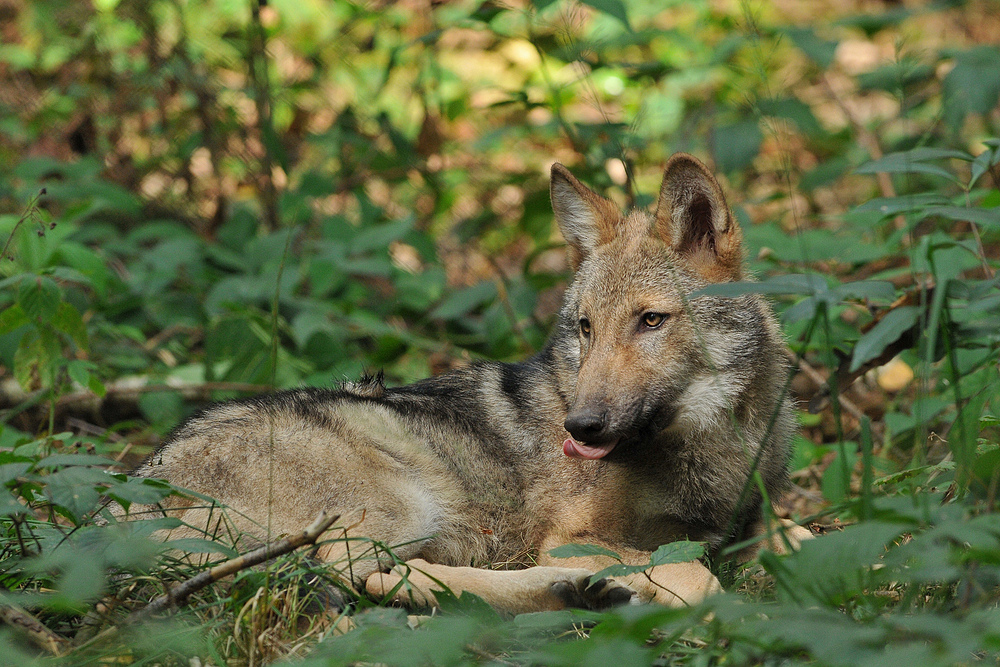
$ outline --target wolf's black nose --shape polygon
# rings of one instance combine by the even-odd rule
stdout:
[[[606,420],[604,411],[600,413],[592,412],[573,412],[568,415],[564,425],[567,431],[572,435],[575,440],[582,442],[588,442],[592,443],[600,440],[604,430]]]

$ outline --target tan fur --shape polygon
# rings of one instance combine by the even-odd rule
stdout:
[[[353,585],[377,598],[388,595],[405,604],[435,604],[434,590],[471,591],[508,614],[573,606],[598,607],[641,599],[671,605],[694,604],[721,587],[702,562],[658,566],[646,572],[589,586],[589,574],[616,562],[607,556],[555,559],[547,552],[565,543],[594,543],[618,553],[626,564],[646,564],[657,546],[678,539],[705,541],[713,555],[725,544],[763,530],[754,464],[770,498],[778,497],[786,480],[785,460],[793,421],[783,387],[787,376],[780,333],[768,306],[755,294],[731,299],[695,295],[705,284],[742,279],[742,238],[717,182],[701,162],[681,153],[668,161],[655,214],[636,210],[624,215],[608,200],[589,190],[560,165],[552,167],[551,201],[577,274],[567,291],[556,330],[547,347],[522,365],[479,364],[406,387],[387,390],[376,377],[333,390],[304,389],[212,407],[181,426],[166,444],[136,471],[138,476],[157,477],[217,499],[225,508],[174,498],[161,508],[137,508],[181,518],[186,524],[170,537],[211,532],[241,536],[245,545],[302,529],[321,510],[358,517],[340,538],[321,545],[315,553]],[[471,567],[523,558],[533,553],[539,566],[517,571],[492,571]],[[792,547],[805,533],[792,528]]]

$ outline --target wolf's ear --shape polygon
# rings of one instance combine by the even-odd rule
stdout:
[[[705,165],[692,156],[678,152],[671,157],[666,166],[655,215],[654,232],[679,254],[687,258],[693,268],[707,280],[717,282],[741,279],[743,265],[742,234],[739,226],[732,217],[719,183]]]
[[[600,196],[582,184],[562,164],[554,163],[551,169],[550,194],[554,215],[563,236],[569,245],[570,260],[574,270],[596,247],[613,239],[616,232],[616,226],[621,217],[621,213],[613,202]]]

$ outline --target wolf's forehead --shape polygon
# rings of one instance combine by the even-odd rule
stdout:
[[[677,262],[677,256],[661,241],[647,235],[641,238],[619,237],[598,249],[588,267],[580,269],[583,276],[581,298],[587,305],[609,312],[621,310],[631,312],[638,309],[667,307],[675,303],[680,304],[683,293],[691,289],[689,276]]]

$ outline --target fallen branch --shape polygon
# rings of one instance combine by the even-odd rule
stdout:
[[[0,606],[0,621],[11,627],[19,630],[24,634],[38,647],[57,657],[63,654],[69,644],[67,640],[52,631],[29,613],[10,601],[1,601]]]
[[[318,539],[333,523],[339,519],[340,515],[328,515],[324,510],[309,526],[300,533],[266,545],[255,550],[224,562],[198,574],[194,577],[170,588],[167,593],[157,598],[146,606],[130,614],[126,620],[126,624],[133,624],[144,620],[157,613],[181,604],[192,594],[212,583],[237,572],[257,565],[276,557],[293,551],[304,545],[314,544]]]
[[[128,377],[106,385],[106,393],[101,397],[88,389],[80,388],[58,397],[56,407],[62,409],[73,408],[94,411],[109,399],[136,402],[141,395],[156,392],[177,392],[186,400],[211,401],[213,392],[222,391],[254,393],[261,393],[273,390],[273,387],[258,384],[235,382],[214,382],[194,383],[182,382],[173,378],[168,378],[161,384],[154,384],[159,381],[146,377]],[[10,408],[28,402],[48,399],[48,390],[25,392],[14,378],[0,382],[0,408]]]

